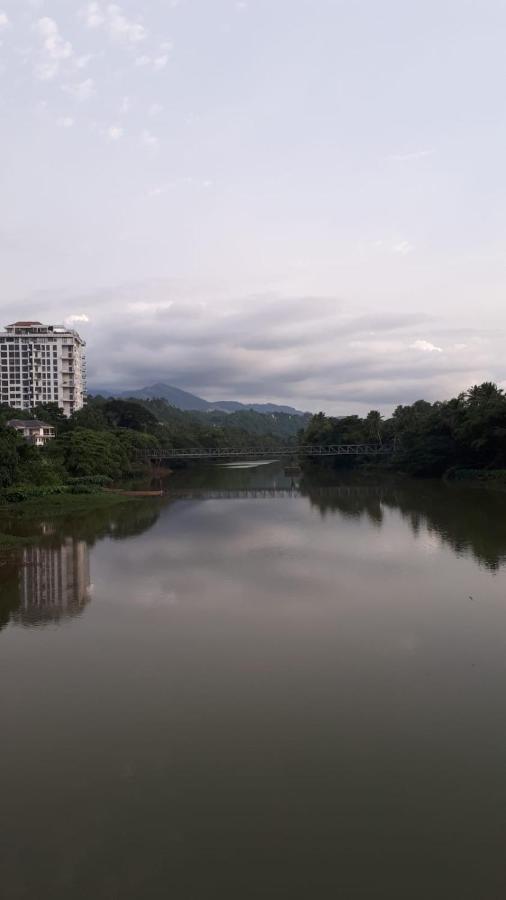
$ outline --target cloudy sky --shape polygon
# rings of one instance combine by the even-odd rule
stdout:
[[[3,322],[30,317],[52,322],[73,321],[87,340],[90,382],[96,386],[139,386],[162,379],[212,399],[272,400],[338,413],[448,396],[486,378],[506,383],[505,303],[506,3],[500,0],[122,0],[117,3],[71,0],[0,0],[0,303]]]

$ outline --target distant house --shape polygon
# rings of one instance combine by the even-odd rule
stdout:
[[[55,437],[55,431],[54,427],[40,420],[28,420],[12,419],[6,422],[8,427],[15,429],[21,435],[30,443],[36,446],[44,446],[47,442]]]

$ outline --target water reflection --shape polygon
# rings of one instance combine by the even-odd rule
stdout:
[[[351,484],[321,487],[310,480],[302,479],[299,491],[324,515],[338,513],[345,517],[356,518],[364,515],[371,522],[381,526],[386,510],[398,511],[416,537],[424,530],[459,555],[470,553],[480,564],[495,572],[506,563],[506,518],[504,514],[506,499],[504,493],[488,491],[479,488],[445,485],[440,482],[403,480],[376,484]]]
[[[404,479],[398,480],[385,478],[378,482],[374,476],[360,480],[347,480],[332,484],[332,473],[313,471],[298,478],[287,476],[281,467],[272,466],[270,470],[224,471],[217,467],[184,472],[167,482],[168,497],[173,500],[192,499],[197,500],[284,499],[305,497],[324,519],[340,516],[347,520],[363,519],[380,528],[388,511],[398,511],[416,537],[423,531],[460,555],[470,554],[482,565],[495,572],[506,563],[506,519],[504,512],[506,498],[503,493],[458,485],[446,485],[440,482]]]
[[[262,500],[299,500],[305,498],[329,525],[338,518],[351,523],[362,519],[376,530],[384,527],[386,515],[397,512],[415,537],[424,536],[442,546],[449,546],[456,555],[471,555],[480,565],[495,573],[506,562],[506,521],[503,494],[432,482],[365,479],[329,483],[333,474],[313,472],[294,478],[286,474],[281,466],[275,464],[256,468],[228,469],[216,466],[183,470],[166,481],[166,498],[135,501],[109,509],[97,509],[78,516],[70,513],[56,519],[46,517],[28,521],[6,519],[0,530],[40,536],[40,542],[0,561],[0,630],[9,623],[24,625],[54,623],[80,615],[91,600],[89,547],[104,539],[119,541],[139,536],[153,528],[160,516],[179,517],[181,501]],[[151,576],[145,571],[146,584]]]
[[[36,625],[57,622],[80,614],[90,599],[91,592],[89,554],[88,546],[85,541],[69,537],[59,546],[36,546],[23,549],[19,574],[19,604],[12,617],[13,622],[24,625]]]
[[[387,897],[391,900],[446,900],[453,897],[494,898],[504,896],[504,835],[506,726],[503,693],[506,623],[503,573],[506,545],[502,496],[419,482],[366,479],[330,484],[306,475],[293,482],[279,469],[189,472],[167,479],[167,496],[78,515],[9,524],[40,539],[0,568],[0,623],[11,625],[1,635],[0,701],[2,730],[0,871],[4,896],[48,900],[157,897],[266,897],[297,899],[311,897]],[[20,628],[43,621],[68,627]]]
[[[90,549],[96,542],[107,538],[116,541],[140,535],[154,525],[160,512],[160,504],[148,501],[141,501],[107,509],[96,509],[77,516],[69,513],[54,519],[47,517],[28,520],[7,516],[1,530],[22,536],[39,535],[40,541],[0,558],[0,630],[8,624],[27,626],[54,624],[81,615],[92,597],[92,585],[90,569]]]

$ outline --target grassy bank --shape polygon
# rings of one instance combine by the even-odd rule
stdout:
[[[506,489],[506,469],[478,469],[452,468],[445,474],[444,478],[445,482],[474,485],[478,484],[487,488]]]
[[[34,497],[15,503],[0,503],[0,566],[11,558],[13,554],[28,546],[41,542],[42,538],[40,533],[31,534],[30,520],[38,521],[43,520],[64,521],[67,516],[85,521],[92,514],[118,507],[132,506],[137,498],[108,493],[97,492],[92,494],[59,494],[43,497]],[[16,534],[17,529],[22,533]]]
[[[5,514],[12,516],[28,516],[42,512],[52,517],[59,514],[76,513],[106,508],[135,501],[136,498],[107,492],[95,492],[83,494],[65,493],[39,497],[32,497],[13,503],[5,502],[0,500],[0,515]]]
[[[24,536],[0,533],[0,553],[25,546],[31,545],[39,539],[38,536]]]

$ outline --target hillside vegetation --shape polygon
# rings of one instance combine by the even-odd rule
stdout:
[[[224,413],[190,413],[175,409],[162,400],[134,401],[97,397],[90,399],[86,407],[67,420],[55,404],[37,407],[30,413],[17,411],[5,405],[0,406],[0,489],[7,500],[24,499],[25,495],[57,493],[63,490],[77,492],[97,490],[101,484],[142,473],[145,465],[137,457],[137,450],[154,448],[211,447],[231,446],[241,448],[261,446],[274,451],[282,445],[296,442],[297,426],[305,423],[300,417],[283,414],[263,415],[254,412]],[[58,436],[43,448],[34,448],[5,424],[11,418],[38,418],[55,426]]]

